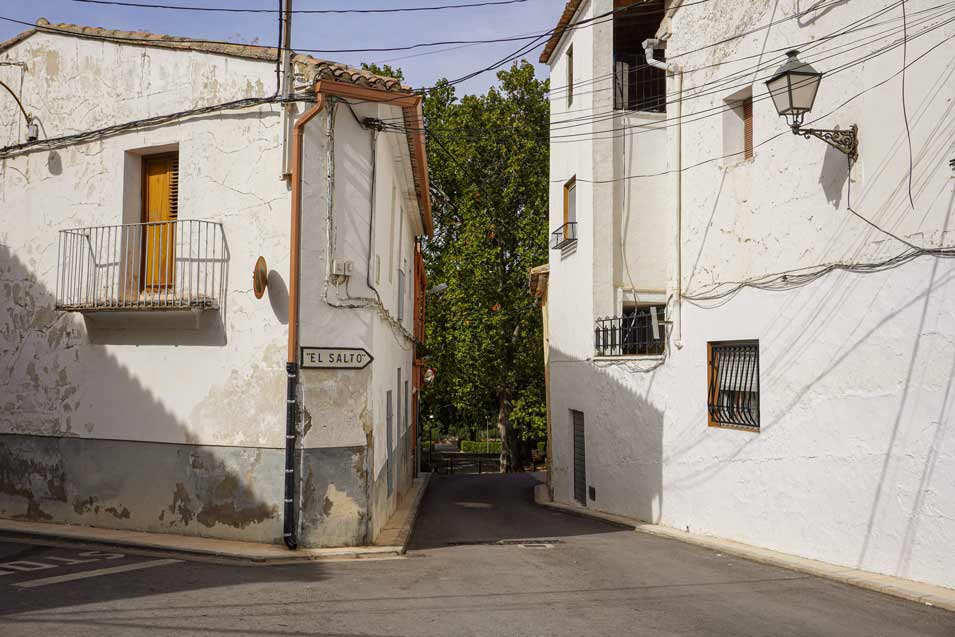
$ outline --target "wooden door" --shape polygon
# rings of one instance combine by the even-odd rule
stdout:
[[[173,286],[175,281],[175,259],[176,221],[178,214],[178,153],[143,157],[143,258],[141,279],[143,288],[148,290],[163,289]]]

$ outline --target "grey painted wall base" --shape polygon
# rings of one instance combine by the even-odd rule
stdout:
[[[272,543],[282,542],[281,504],[283,496],[284,451],[280,449],[207,446],[77,438],[0,434],[0,517],[38,521]],[[301,545],[305,547],[353,546],[368,543],[368,513],[364,448],[303,449],[300,456]]]

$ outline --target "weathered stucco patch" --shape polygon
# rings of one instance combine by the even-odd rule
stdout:
[[[168,511],[177,518],[171,524],[180,523],[187,526],[191,523],[195,515],[192,508],[192,500],[190,494],[182,483],[177,483],[173,496],[172,502],[169,506]]]
[[[226,475],[214,488],[210,501],[203,502],[202,507],[196,517],[197,521],[207,527],[213,527],[218,524],[222,524],[242,529],[274,517],[278,512],[278,505],[259,502],[254,502],[247,490],[248,486],[241,485],[236,477],[231,475]]]

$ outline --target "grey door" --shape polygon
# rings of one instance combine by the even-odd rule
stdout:
[[[573,431],[574,497],[577,502],[582,506],[586,506],[586,486],[587,484],[586,475],[585,436],[584,419],[584,415],[582,411],[571,410]]]
[[[392,468],[393,456],[393,395],[391,390],[386,391],[386,468],[385,466],[386,473],[387,495],[391,495],[393,488]]]

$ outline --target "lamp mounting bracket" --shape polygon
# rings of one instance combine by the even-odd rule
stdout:
[[[854,124],[845,130],[829,129],[802,128],[799,123],[794,123],[791,128],[793,134],[802,136],[805,138],[815,137],[825,142],[848,156],[849,160],[855,162],[858,158],[858,126]]]

